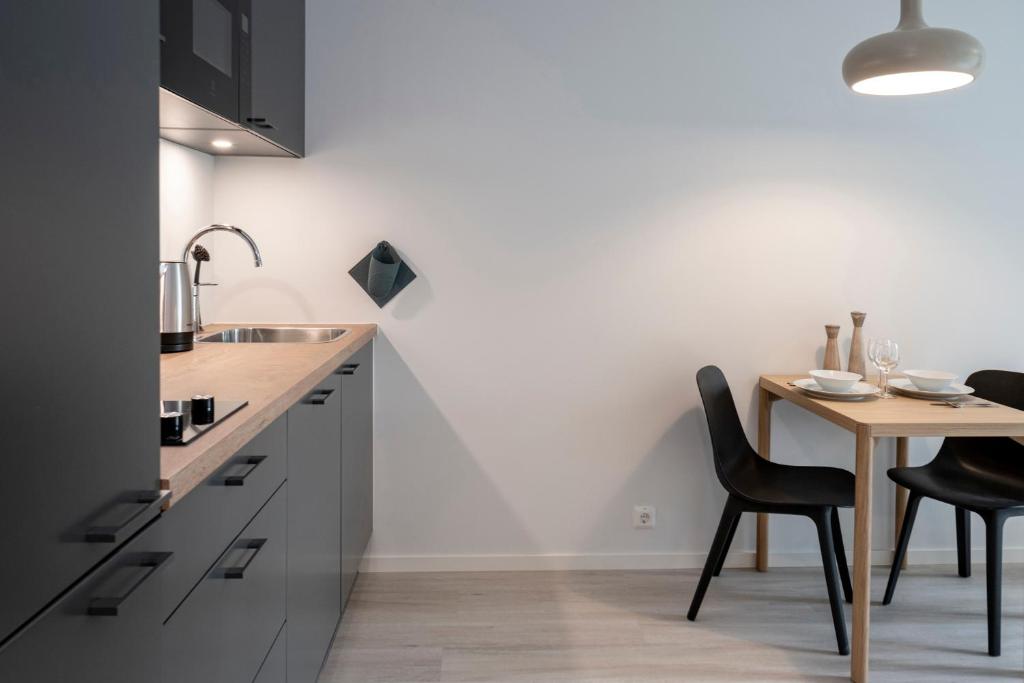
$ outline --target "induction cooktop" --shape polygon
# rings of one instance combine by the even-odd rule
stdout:
[[[226,400],[214,400],[214,396],[200,395],[187,400],[163,400],[160,407],[161,417],[161,446],[180,446],[188,444],[198,438],[228,417],[247,405],[248,401]]]

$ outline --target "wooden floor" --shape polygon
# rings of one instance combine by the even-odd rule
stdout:
[[[321,678],[321,683],[402,681],[848,681],[849,658],[837,655],[821,569],[773,569],[765,574],[733,569],[712,582],[698,621],[692,624],[683,617],[698,576],[696,571],[652,571],[371,574],[360,576]],[[911,567],[903,574],[892,606],[879,605],[886,575],[881,568],[875,569],[871,651],[872,681],[1021,681],[1024,674],[1024,565],[1008,565],[1004,572],[1003,656],[991,659],[986,653],[984,569],[976,565],[972,579],[957,578],[954,567]]]

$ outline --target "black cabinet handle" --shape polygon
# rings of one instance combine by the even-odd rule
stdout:
[[[359,364],[346,364],[341,367],[340,374],[347,376],[355,375],[357,371],[360,366]]]
[[[244,486],[245,480],[263,461],[267,459],[267,456],[248,456],[241,459],[241,464],[249,467],[243,474],[237,475],[229,475],[224,477],[224,486]]]
[[[247,117],[245,122],[252,124],[253,127],[263,129],[273,129],[276,127],[268,121],[265,117]]]
[[[331,389],[329,390],[319,390],[312,395],[308,403],[315,405],[325,405],[329,399],[335,392],[335,390]]]
[[[133,582],[122,595],[114,597],[97,597],[92,599],[87,608],[87,614],[91,616],[118,616],[121,605],[148,579],[169,560],[173,552],[152,552],[141,554],[134,566],[145,569],[134,583]]]
[[[147,513],[159,508],[170,495],[170,491],[145,491],[137,494],[130,502],[139,506],[137,510],[121,524],[116,526],[94,526],[88,529],[85,536],[87,542],[94,543],[107,543],[120,544],[135,532],[148,517]]]
[[[241,541],[241,549],[252,550],[245,562],[239,565],[235,565],[222,568],[222,576],[226,579],[244,579],[244,574],[268,539],[253,539]]]

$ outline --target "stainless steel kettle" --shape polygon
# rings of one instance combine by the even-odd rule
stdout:
[[[159,270],[160,296],[160,331],[161,353],[168,353],[192,350],[194,337],[194,318],[192,304],[192,285],[188,266],[185,260],[180,261],[161,261]]]

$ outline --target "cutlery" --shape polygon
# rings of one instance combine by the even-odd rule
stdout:
[[[959,409],[966,407],[994,407],[993,403],[978,402],[976,403],[968,403],[952,401],[942,401],[933,403],[930,405],[939,406],[946,406]]]

